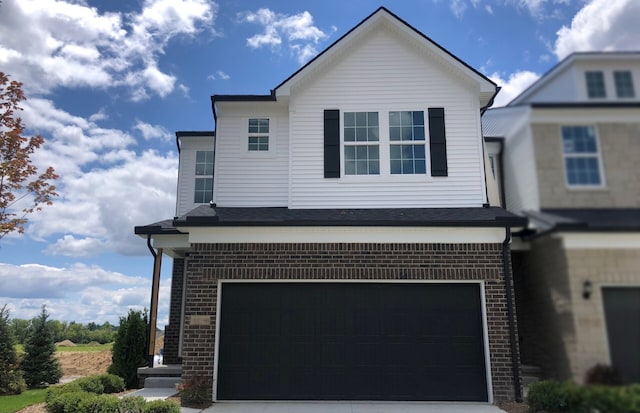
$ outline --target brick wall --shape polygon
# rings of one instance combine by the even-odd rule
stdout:
[[[164,349],[163,364],[179,364],[183,361],[179,355],[179,346],[181,322],[182,301],[184,273],[184,259],[175,258],[173,261],[169,315],[169,322],[165,327]]]
[[[214,368],[215,331],[217,295],[217,283],[219,279],[288,280],[316,279],[321,280],[345,280],[485,280],[489,341],[494,398],[496,402],[514,398],[506,298],[504,283],[501,244],[195,244],[186,259],[186,273],[187,281],[184,341],[183,346],[183,377],[187,378],[196,375],[212,377]]]

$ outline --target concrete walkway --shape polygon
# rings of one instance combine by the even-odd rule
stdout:
[[[122,397],[132,397],[139,396],[144,397],[146,401],[160,400],[164,400],[170,397],[177,395],[177,391],[171,388],[153,387],[148,388],[143,388],[127,394]]]
[[[504,411],[493,405],[485,403],[447,403],[425,402],[405,402],[401,403],[395,402],[218,402],[201,412],[206,413],[504,413]],[[195,409],[186,410],[182,408],[183,413],[195,413],[199,411]]]

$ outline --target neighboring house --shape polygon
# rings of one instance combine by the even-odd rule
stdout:
[[[495,84],[387,10],[381,7],[267,95],[214,95],[212,99],[215,121],[215,163],[208,157],[214,142],[213,134],[178,132],[181,159],[176,219],[135,228],[158,252],[174,256],[170,318],[166,336],[165,361],[182,364],[183,379],[198,375],[212,380],[212,400],[419,400],[496,402],[520,397],[517,331],[509,262],[511,229],[525,227],[526,220],[501,208],[492,176],[487,177],[480,118],[499,90]],[[211,202],[199,194],[199,171],[208,179],[212,164],[214,169]]]
[[[584,382],[586,372],[597,363],[612,365],[620,371],[625,381],[640,382],[640,52],[574,53],[558,64],[504,108],[490,109],[483,118],[484,136],[504,138],[491,140],[490,153],[501,159],[503,191],[507,210],[529,217],[531,229],[513,251],[513,269],[515,280],[522,363],[541,367],[545,376]]]

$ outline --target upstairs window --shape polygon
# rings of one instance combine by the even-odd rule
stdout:
[[[200,203],[198,204],[208,203],[211,199],[213,188],[214,155],[214,151],[196,151],[195,177],[196,176],[195,180],[194,203]]]
[[[345,175],[376,175],[380,174],[379,135],[379,123],[378,112],[344,112],[344,145]]]
[[[594,127],[590,126],[564,126],[562,130],[563,152],[567,185],[574,187],[602,186],[602,181],[598,143]]]
[[[633,87],[632,75],[630,71],[614,71],[614,81],[616,89],[617,97],[622,98],[631,98],[635,97],[634,86]]]
[[[248,120],[248,151],[269,151],[269,133],[270,123],[268,118],[253,118]]]
[[[603,72],[599,71],[587,71],[585,75],[586,75],[586,79],[587,93],[589,98],[605,98],[606,96],[604,77]]]
[[[391,111],[389,115],[390,162],[390,170],[391,174],[426,174],[425,139],[424,111]]]

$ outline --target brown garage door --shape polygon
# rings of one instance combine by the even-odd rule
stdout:
[[[488,401],[480,290],[479,284],[298,283],[224,283],[222,293],[217,398],[221,400],[430,400]]]

